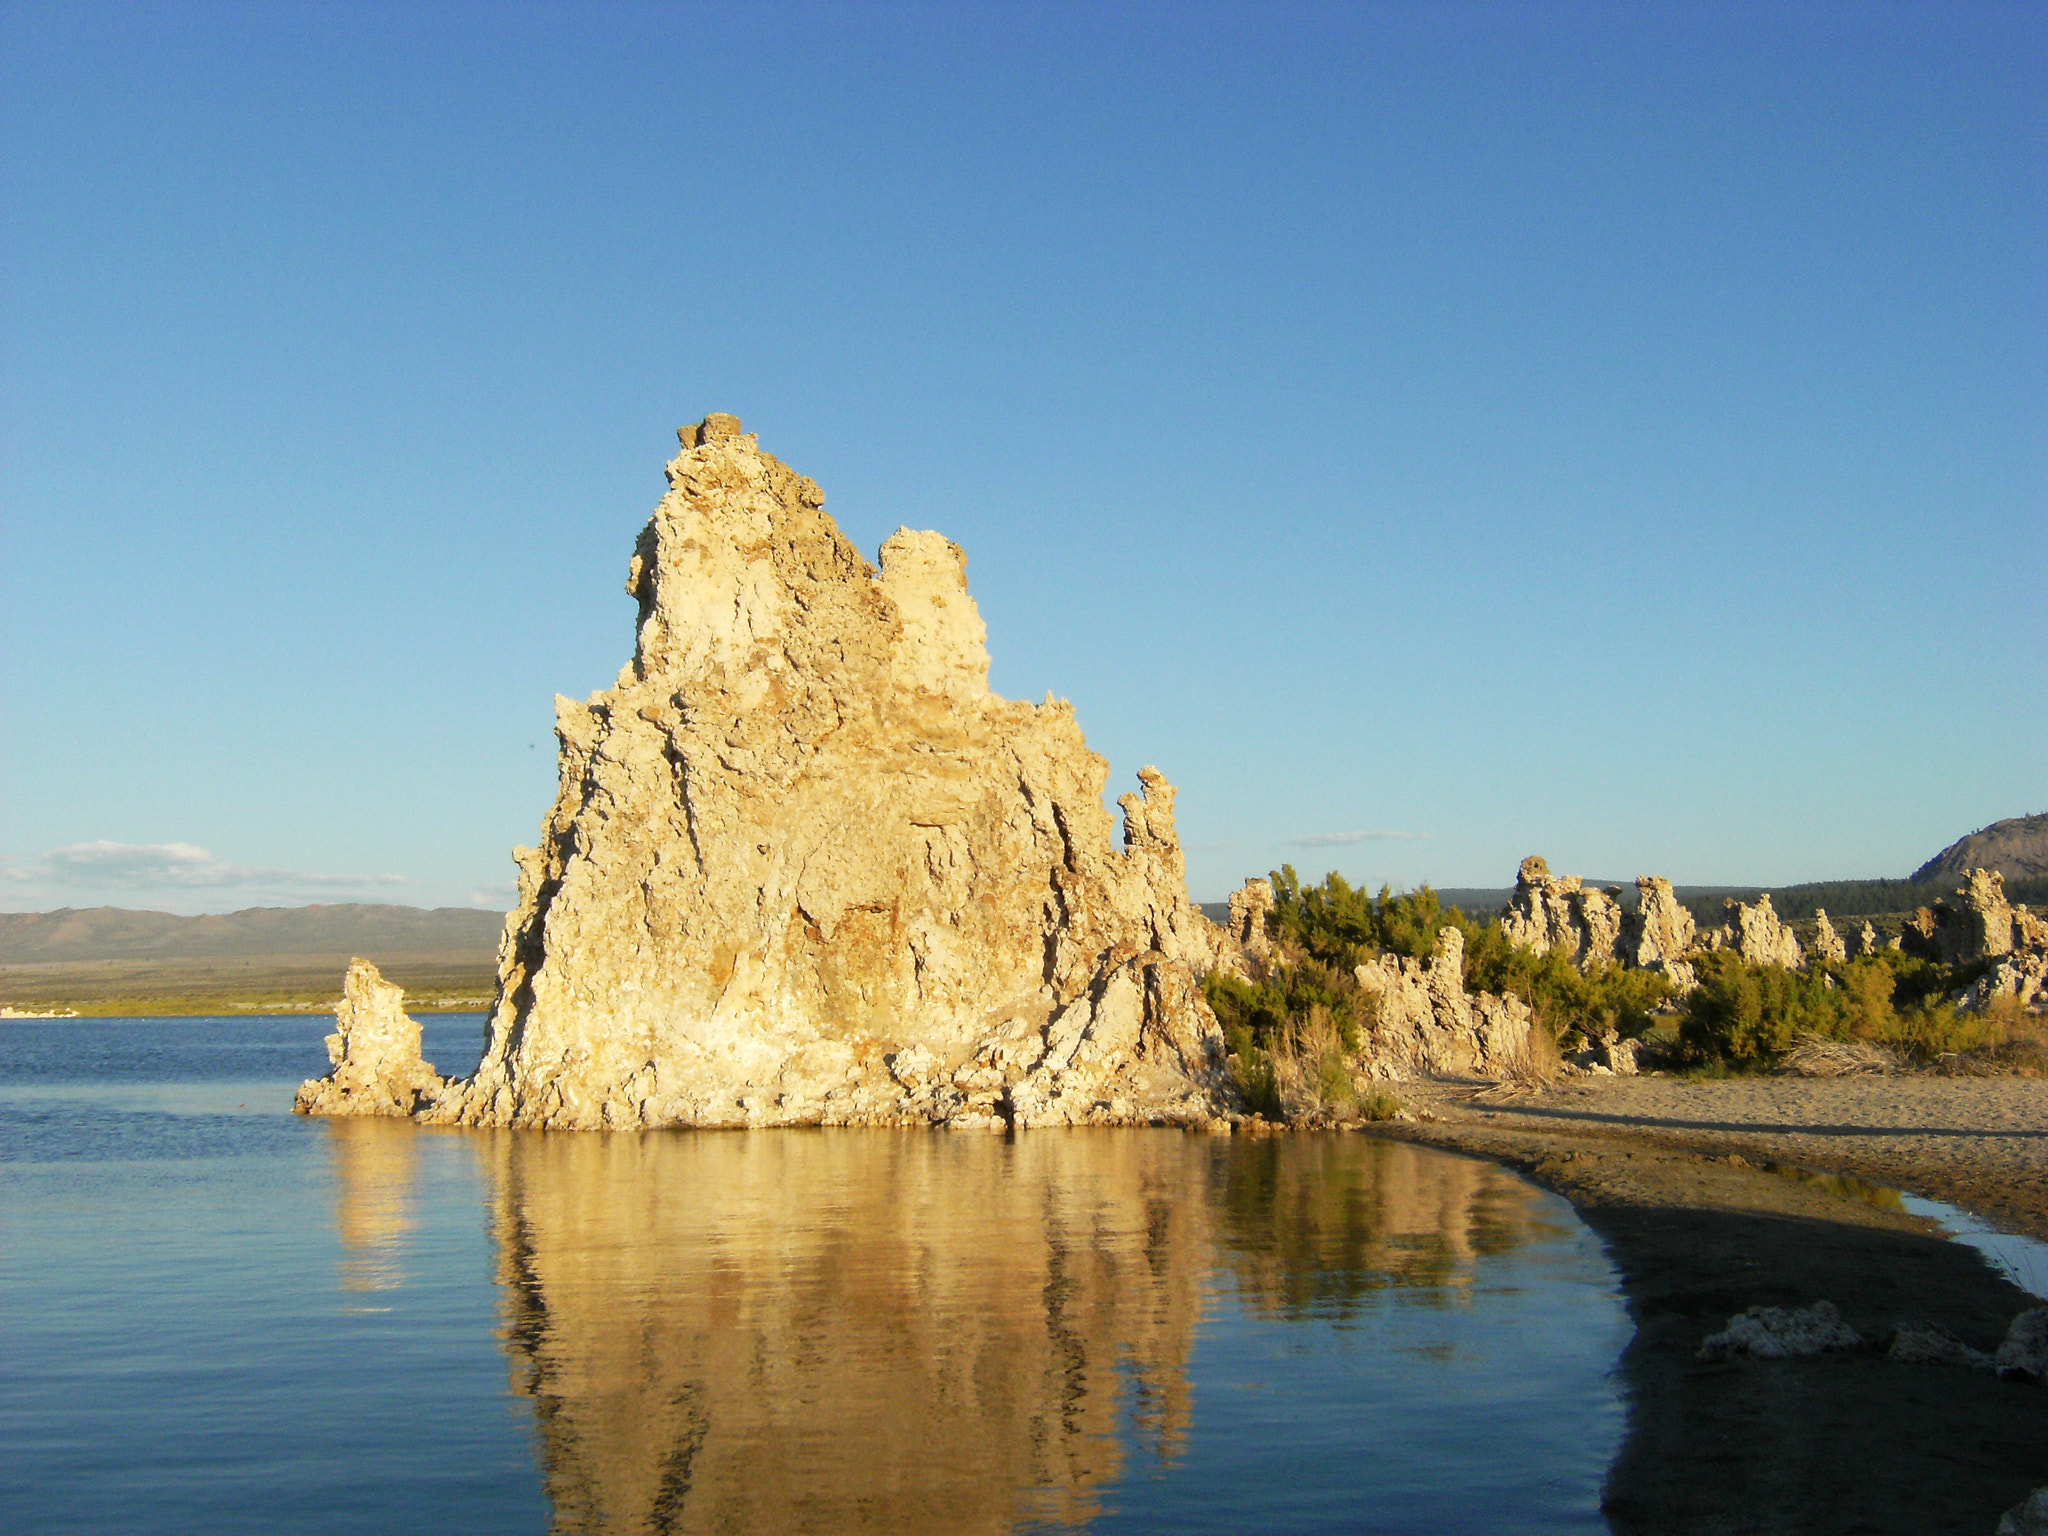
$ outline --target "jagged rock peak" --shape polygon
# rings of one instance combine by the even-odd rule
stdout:
[[[1615,961],[1622,934],[1622,911],[1613,894],[1597,888],[1587,889],[1579,876],[1554,876],[1543,857],[1531,854],[1519,866],[1515,889],[1500,921],[1511,943],[1538,953],[1559,952],[1579,966]]]
[[[958,546],[936,533],[898,529],[871,566],[833,524],[818,486],[766,453],[733,416],[712,415],[681,431],[666,493],[635,545],[626,587],[638,606],[635,653],[613,686],[582,702],[557,699],[560,787],[536,848],[516,850],[521,890],[500,950],[499,991],[480,1068],[418,1111],[432,1121],[574,1128],[940,1122],[963,1125],[1201,1121],[1232,1106],[1218,1028],[1197,987],[1224,938],[1188,901],[1168,781],[1149,767],[1124,806],[1121,850],[1101,798],[1108,774],[1063,701],[1011,702],[988,691],[985,635]]]
[[[1822,964],[1840,964],[1848,958],[1847,944],[1834,927],[1825,910],[1816,908],[1815,919],[1815,931],[1812,949],[1812,960]]]
[[[354,957],[345,973],[344,996],[336,1010],[337,1032],[325,1038],[332,1067],[328,1076],[303,1083],[295,1099],[296,1112],[336,1115],[407,1116],[442,1092],[447,1084],[421,1056],[421,1025],[403,1011],[403,989],[384,980],[373,963]]]
[[[1781,922],[1774,910],[1769,893],[1761,893],[1754,904],[1745,904],[1729,898],[1724,905],[1731,915],[1732,945],[1745,963],[1773,965],[1788,969],[1799,969],[1803,963],[1803,953],[1793,930]]]
[[[1228,919],[1226,930],[1230,940],[1248,955],[1264,955],[1270,944],[1266,922],[1276,903],[1273,885],[1267,879],[1252,877],[1228,897]]]

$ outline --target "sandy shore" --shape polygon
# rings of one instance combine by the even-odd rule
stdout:
[[[1465,1084],[1403,1084],[1403,1099],[1439,1118],[1375,1129],[1505,1162],[1571,1200],[1614,1256],[1637,1332],[1621,1363],[1631,1422],[1606,1490],[1606,1514],[1617,1533],[1992,1533],[2002,1512],[2048,1481],[2048,1389],[1956,1365],[1905,1365],[1883,1351],[1900,1324],[1934,1324],[1980,1350],[1995,1348],[2015,1314],[2039,1304],[1925,1221],[1888,1206],[1863,1180],[1948,1200],[2006,1229],[2048,1238],[2048,1082],[1897,1077],[1814,1080],[1581,1079],[1538,1094]],[[1698,1360],[1699,1342],[1750,1305],[1799,1307],[1830,1299],[1868,1346],[1805,1360]],[[1818,1183],[1765,1170],[1765,1162],[1855,1177]]]

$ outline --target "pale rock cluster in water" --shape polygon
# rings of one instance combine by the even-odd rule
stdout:
[[[410,1116],[420,1106],[432,1102],[449,1084],[421,1059],[421,1026],[402,1010],[403,989],[384,981],[371,963],[355,958],[345,974],[343,998],[336,1011],[337,1032],[325,1038],[332,1067],[329,1076],[304,1082],[295,1099],[296,1112],[336,1115]]]

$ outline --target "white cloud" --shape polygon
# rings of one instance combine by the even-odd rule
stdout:
[[[518,888],[516,882],[504,882],[499,884],[482,885],[471,888],[468,894],[468,904],[473,907],[501,910],[509,910],[518,897]]]
[[[1309,848],[1344,846],[1377,841],[1412,841],[1427,840],[1432,834],[1387,830],[1360,831],[1307,834],[1282,840],[1284,845]]]
[[[0,880],[12,885],[129,890],[262,888],[271,890],[348,891],[408,884],[406,877],[392,874],[340,875],[274,868],[247,867],[213,857],[206,849],[189,843],[131,844],[96,839],[48,851],[26,865],[0,868]]]

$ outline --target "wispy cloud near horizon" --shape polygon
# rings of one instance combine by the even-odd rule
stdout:
[[[289,869],[245,866],[215,858],[207,849],[190,843],[132,844],[97,839],[50,850],[23,864],[0,866],[0,885],[120,890],[261,888],[275,890],[333,891],[385,888],[410,884],[406,876],[392,874],[340,875]]]
[[[1342,846],[1381,841],[1415,841],[1428,840],[1432,835],[1427,833],[1390,830],[1365,830],[1308,834],[1282,839],[1283,846],[1314,848]]]

